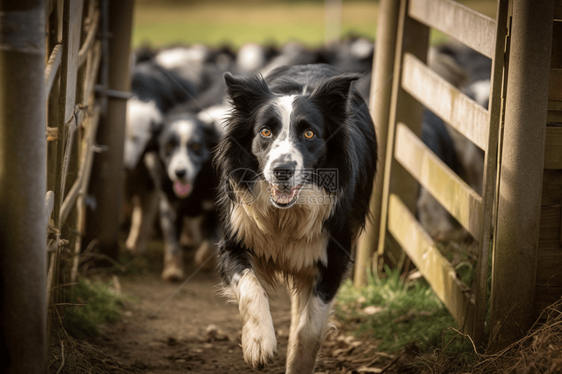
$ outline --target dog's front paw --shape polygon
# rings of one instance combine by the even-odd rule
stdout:
[[[250,320],[244,325],[242,333],[242,348],[245,362],[260,370],[266,367],[268,363],[270,363],[277,354],[277,342],[273,325],[270,320],[268,325],[261,323],[256,323],[257,317],[254,321]]]
[[[184,277],[183,263],[181,255],[176,255],[174,256],[166,256],[164,263],[164,268],[162,274],[162,279],[165,281],[181,281]]]

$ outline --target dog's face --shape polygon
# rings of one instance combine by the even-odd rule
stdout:
[[[127,169],[132,170],[136,167],[147,146],[150,142],[159,128],[162,118],[161,114],[154,101],[147,102],[132,98],[127,102],[127,115],[126,132],[124,148],[124,164]]]
[[[324,157],[326,152],[325,134],[326,136],[325,124],[319,109],[303,96],[299,95],[277,95],[261,108],[253,126],[252,152],[257,159],[260,166],[260,172],[271,187],[271,203],[278,208],[289,208],[294,204],[301,189],[310,181],[311,173]]]
[[[159,155],[164,165],[167,176],[172,181],[174,193],[178,197],[183,198],[189,196],[193,189],[193,185],[197,176],[205,163],[211,158],[210,141],[207,126],[193,116],[187,115],[176,117],[170,120],[165,126],[159,138]]]
[[[328,142],[345,124],[347,117],[348,96],[351,83],[357,76],[345,76],[332,78],[307,92],[306,88],[297,94],[276,94],[271,92],[262,77],[235,77],[226,73],[225,78],[234,109],[230,124],[236,119],[234,125],[246,128],[246,137],[251,137],[251,151],[259,166],[258,174],[269,183],[271,190],[270,203],[278,208],[285,209],[292,207],[298,200],[299,192],[309,183],[314,183],[316,170],[327,156]],[[230,137],[236,137],[236,130],[230,129]],[[336,85],[340,80],[345,83]],[[245,143],[242,138],[238,143]],[[344,131],[340,136],[348,133]]]

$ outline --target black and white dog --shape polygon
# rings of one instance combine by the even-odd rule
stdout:
[[[158,194],[145,161],[145,156],[156,149],[156,139],[161,128],[162,118],[167,112],[180,103],[184,103],[197,94],[197,90],[189,81],[185,80],[171,72],[165,71],[152,61],[145,61],[136,64],[133,68],[131,80],[131,88],[135,96],[127,102],[127,118],[124,151],[124,164],[126,172],[125,187],[125,193],[126,201],[130,201],[133,206],[131,225],[126,244],[127,249],[134,254],[143,253],[146,249],[154,219],[157,211],[158,199]]]
[[[199,265],[215,253],[220,234],[215,204],[218,181],[212,162],[213,149],[217,144],[219,131],[213,123],[205,124],[194,115],[188,113],[180,106],[169,113],[164,119],[162,131],[158,138],[158,155],[147,159],[149,170],[154,171],[153,177],[160,192],[160,218],[164,241],[164,268],[162,274],[163,280],[181,280],[184,276],[182,254],[180,242],[180,236],[184,227],[184,218],[198,221],[197,228],[192,233],[200,231],[201,236],[200,240],[201,244],[196,254],[195,260]]]
[[[313,373],[318,352],[326,333],[336,293],[349,267],[351,250],[366,221],[376,165],[377,146],[374,127],[366,105],[352,85],[359,75],[342,73],[327,65],[320,64],[276,68],[265,79],[258,75],[242,76],[225,75],[227,90],[233,109],[225,124],[225,132],[220,140],[215,160],[221,179],[219,204],[223,217],[223,238],[219,247],[220,268],[225,294],[238,303],[243,325],[242,346],[245,362],[259,368],[267,364],[277,352],[277,344],[268,298],[280,278],[286,282],[292,294],[292,313],[286,373]],[[336,174],[338,183],[326,183],[331,177]]]

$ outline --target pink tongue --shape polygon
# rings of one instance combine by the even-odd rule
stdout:
[[[181,182],[177,181],[175,182],[174,183],[174,189],[175,193],[179,196],[184,196],[188,194],[190,192],[191,186],[190,184],[182,184]]]

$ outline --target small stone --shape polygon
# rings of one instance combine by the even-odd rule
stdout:
[[[381,311],[382,309],[383,308],[379,307],[371,305],[372,306],[369,306],[365,307],[362,311],[364,314],[371,315],[375,314]]]

